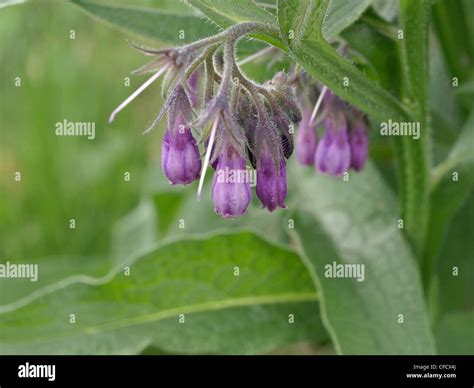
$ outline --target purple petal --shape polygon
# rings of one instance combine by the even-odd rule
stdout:
[[[359,171],[363,168],[365,164],[368,157],[368,140],[367,131],[364,124],[360,122],[353,128],[350,134],[351,158],[351,166],[354,170]]]
[[[286,170],[285,162],[283,158],[279,161],[278,168],[267,149],[261,154],[261,156],[257,166],[257,185],[256,189],[257,195],[263,206],[267,208],[271,213],[273,211],[278,207],[286,208],[285,201],[287,193]]]
[[[245,159],[238,154],[232,146],[227,146],[219,156],[213,179],[212,188],[212,197],[214,204],[214,208],[215,212],[225,218],[233,218],[244,214],[251,200],[251,190],[249,181],[232,181],[228,179],[222,179],[222,177],[227,178],[226,174],[230,172],[235,174],[246,171],[246,164]]]

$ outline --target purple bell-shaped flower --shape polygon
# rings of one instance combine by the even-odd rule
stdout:
[[[322,138],[317,147],[315,157],[315,167],[319,173],[337,176],[341,176],[349,169],[351,162],[351,152],[347,130],[347,122],[344,116],[341,112],[333,112],[325,120],[325,133]]]
[[[201,166],[201,161],[198,147],[189,127],[187,126],[191,116],[191,107],[183,88],[180,85],[175,91],[175,95],[168,114],[168,127],[164,135],[162,146],[162,168],[166,176],[171,184],[181,184],[185,185],[191,183],[199,177]]]
[[[276,164],[267,148],[265,147],[261,154],[257,163],[257,180],[256,193],[263,206],[267,208],[270,212],[274,211],[277,207],[286,208],[285,201],[287,193],[286,170],[286,164],[284,158],[281,158]]]
[[[227,144],[218,156],[216,170],[214,174],[212,186],[212,197],[215,212],[225,218],[232,218],[243,215],[250,203],[252,194],[249,180],[244,178],[248,175],[246,173],[246,161],[244,157],[240,155],[232,145]]]

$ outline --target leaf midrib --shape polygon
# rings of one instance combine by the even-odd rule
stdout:
[[[85,331],[86,334],[96,334],[105,331],[118,329],[135,325],[139,325],[147,323],[154,322],[178,316],[178,314],[193,314],[202,313],[210,311],[217,311],[230,308],[256,306],[257,305],[263,305],[317,301],[317,292],[303,292],[301,293],[291,293],[273,294],[258,296],[243,297],[209,301],[203,303],[187,305],[168,309],[153,313],[141,315],[136,317],[119,320],[109,323],[86,328]]]
[[[141,315],[131,318],[116,320],[112,323],[106,323],[82,328],[61,334],[55,333],[54,339],[62,339],[80,334],[95,335],[104,332],[160,321],[174,317],[178,317],[179,313],[186,315],[204,313],[212,311],[218,311],[232,308],[258,306],[266,305],[292,303],[317,302],[318,298],[317,292],[304,292],[298,293],[294,293],[290,293],[272,294],[250,297],[230,298],[205,302],[203,303],[187,305],[168,309],[153,313]],[[35,336],[34,344],[50,340],[51,336]]]

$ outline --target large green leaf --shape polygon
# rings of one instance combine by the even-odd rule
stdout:
[[[25,262],[34,264],[38,264],[38,276],[37,281],[32,281],[28,278],[20,279],[13,278],[13,279],[8,278],[0,280],[0,305],[13,304],[19,300],[27,301],[35,295],[40,290],[44,290],[40,292],[53,292],[56,290],[78,282],[86,278],[103,276],[109,272],[111,267],[111,262],[103,257],[91,256],[65,255],[57,256],[53,256],[31,259],[10,259],[9,262],[15,264],[25,264]],[[2,265],[6,261],[1,261]]]
[[[399,211],[395,197],[383,182],[373,165],[369,163],[360,174],[351,173],[348,181],[325,176],[316,176],[312,169],[303,171],[300,167],[293,168],[290,174],[293,178],[292,190],[298,190],[296,201],[300,206],[295,215],[295,228],[291,231],[318,288],[323,321],[339,353],[348,354],[430,354],[435,352],[420,279],[420,275],[415,258],[397,223]],[[326,277],[326,265],[337,264],[355,264],[364,265],[364,281],[358,281],[354,278],[336,278]]]
[[[271,25],[275,25],[277,22],[276,17],[263,8],[259,7],[251,0],[228,1],[226,0],[187,0],[191,5],[200,11],[215,23],[222,28],[226,28],[234,24],[251,21]]]
[[[198,16],[194,15],[175,13],[152,8],[108,5],[79,0],[69,0],[91,15],[114,26],[124,30],[130,32],[168,44],[181,44],[204,38],[217,32],[217,28],[211,24],[206,22]],[[181,33],[185,33],[183,39],[179,38]]]
[[[307,271],[297,255],[290,251],[270,244],[250,233],[242,232],[235,234],[221,234],[213,237],[180,241],[159,246],[147,255],[129,261],[130,275],[126,276],[122,266],[100,278],[86,277],[64,287],[38,289],[31,295],[0,306],[0,353],[34,353],[101,354],[136,353],[151,345],[168,352],[233,353],[249,353],[264,352],[283,344],[301,341],[317,342],[325,339],[324,330],[319,322],[316,292]],[[75,314],[76,323],[70,323],[70,314]],[[179,323],[179,314],[184,314],[185,323]],[[239,267],[239,276],[234,275],[235,267]],[[294,318],[294,323],[289,323],[290,313]]]

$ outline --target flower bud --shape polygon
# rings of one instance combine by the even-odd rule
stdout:
[[[244,214],[251,200],[251,191],[250,182],[245,179],[237,179],[245,175],[246,167],[246,161],[235,149],[232,145],[226,145],[219,156],[217,162],[216,170],[214,174],[212,186],[212,196],[215,212],[225,218],[233,218]],[[228,171],[233,176],[238,178],[229,178]]]
[[[316,126],[310,123],[311,119],[311,111],[305,107],[302,114],[302,120],[299,124],[298,129],[296,135],[296,156],[299,163],[303,165],[310,166],[314,164],[316,150],[317,144],[317,137]]]
[[[260,155],[257,166],[257,180],[256,193],[264,208],[265,207],[271,212],[278,207],[286,208],[285,201],[287,192],[286,171],[286,167],[284,158],[281,158],[276,164],[267,148],[265,148]]]
[[[359,171],[363,168],[368,157],[368,138],[367,131],[365,125],[362,121],[358,121],[350,133],[351,162],[351,166],[354,170]]]

